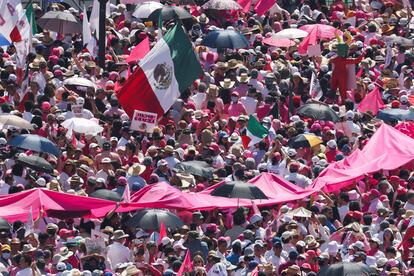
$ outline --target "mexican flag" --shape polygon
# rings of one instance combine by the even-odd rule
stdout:
[[[268,135],[269,131],[262,125],[260,123],[254,116],[250,115],[249,118],[247,128],[247,136],[242,137],[243,145],[246,149],[254,145],[262,140]]]
[[[190,86],[194,80],[198,78],[202,73],[202,68],[193,50],[192,45],[183,29],[182,25],[178,22],[175,26],[166,33],[155,45],[151,50],[140,62],[138,67],[125,83],[117,95],[119,102],[131,119],[135,110],[157,113],[159,118],[169,109],[182,92]]]

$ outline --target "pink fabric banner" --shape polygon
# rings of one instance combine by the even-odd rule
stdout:
[[[384,108],[384,103],[382,99],[381,94],[378,87],[377,86],[369,93],[368,93],[358,106],[358,110],[362,112],[366,112],[371,111],[373,115],[374,115],[378,114],[379,110]]]
[[[237,2],[242,8],[242,12],[247,13],[250,11],[250,8],[252,4],[252,0],[238,0]]]
[[[257,1],[254,7],[256,12],[258,16],[260,16],[264,14],[273,7],[273,6],[276,2],[276,0],[260,0],[258,1]]]
[[[404,165],[414,159],[414,140],[389,125],[383,124],[375,133],[361,151],[357,150],[344,160],[329,165],[312,184],[307,190],[312,191],[316,191],[323,189],[328,192],[336,191],[353,183],[354,180],[358,180],[368,173],[372,173],[382,169],[387,170],[392,170]]]

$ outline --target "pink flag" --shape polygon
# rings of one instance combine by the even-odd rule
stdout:
[[[137,45],[134,48],[131,52],[129,56],[127,57],[126,62],[135,62],[141,59],[150,51],[149,38],[147,37],[143,40]]]
[[[275,4],[276,0],[259,0],[255,5],[254,7],[257,14],[258,15],[260,16],[264,14],[269,10],[271,9],[274,4]]]
[[[357,73],[356,76],[357,79],[361,77],[363,72],[363,67],[361,67]]]
[[[299,44],[298,48],[298,52],[301,54],[307,54],[308,49],[309,45],[314,45],[317,43],[318,37],[318,32],[316,28],[314,29],[311,30],[311,31],[305,39]]]
[[[250,9],[252,2],[252,0],[238,0],[237,2],[242,8],[242,12],[244,13],[248,13]]]
[[[261,213],[258,207],[254,201],[252,199],[252,209],[254,213],[254,214],[261,215]]]
[[[158,245],[161,244],[161,240],[165,237],[167,237],[167,232],[165,226],[163,222],[161,222],[159,232]]]
[[[193,268],[192,269],[192,264],[190,256],[190,252],[191,251],[187,250],[184,261],[183,262],[178,272],[177,271],[177,276],[182,276],[184,272],[190,272]]]
[[[364,112],[371,111],[373,115],[376,115],[379,111],[381,109],[384,107],[384,104],[378,87],[375,87],[371,92],[367,94],[363,100],[359,103],[358,109],[359,111]]]
[[[126,183],[125,188],[123,194],[123,201],[127,203],[130,203],[131,198],[130,196],[130,192],[129,185],[130,184]]]

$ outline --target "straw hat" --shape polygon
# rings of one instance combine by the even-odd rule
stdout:
[[[235,69],[241,66],[241,62],[235,59],[230,59],[228,62],[228,68],[231,69]]]
[[[220,82],[220,86],[223,88],[228,89],[232,88],[235,84],[235,81],[231,81],[231,79],[225,78],[224,80]]]
[[[132,176],[137,176],[143,173],[146,169],[146,167],[145,166],[138,163],[134,163],[128,170],[128,174]]]
[[[216,65],[216,69],[228,69],[228,63],[226,62],[218,62]]]
[[[29,68],[32,69],[39,69],[39,59],[34,59],[32,63],[29,64]]]
[[[129,237],[129,235],[128,234],[124,234],[126,233],[122,230],[118,230],[114,231],[112,238],[112,239],[116,241],[116,240],[120,240],[120,239]]]
[[[239,83],[248,83],[251,78],[252,77],[249,77],[247,73],[241,73],[240,76],[238,76],[236,77]]]
[[[375,61],[370,58],[365,58],[367,59],[363,59],[361,62],[362,64],[366,64],[369,68],[371,68],[375,67],[376,63]]]
[[[141,272],[135,265],[131,265],[127,267],[121,274],[121,276],[131,276],[140,274]]]
[[[71,257],[74,253],[71,251],[65,246],[63,248],[62,246],[59,250],[59,255],[64,257],[67,258]]]
[[[198,23],[203,24],[208,24],[209,22],[209,18],[205,15],[207,14],[202,13],[204,14],[199,15],[201,16],[196,17]]]

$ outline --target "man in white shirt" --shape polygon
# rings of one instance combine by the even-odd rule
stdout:
[[[240,102],[244,105],[247,115],[254,114],[256,111],[258,101],[256,99],[256,88],[252,87],[248,89],[247,96],[243,97],[241,97]]]
[[[18,265],[20,270],[16,273],[16,276],[33,276],[34,274],[31,267],[32,262],[32,258],[28,255],[23,254],[21,257]]]
[[[282,249],[283,249],[281,240],[279,239],[278,239],[273,243],[273,247],[272,250],[267,251],[265,255],[266,261],[274,266],[276,271],[278,271],[280,265],[286,263],[285,257],[284,259],[282,256]]]
[[[300,168],[300,164],[297,162],[292,162],[289,167],[289,171],[290,173],[286,176],[285,177],[286,180],[302,188],[305,188],[309,186],[312,182],[312,180],[305,176],[297,172]]]
[[[167,165],[169,169],[173,169],[174,168],[176,164],[180,162],[177,158],[174,157],[174,149],[172,146],[168,145],[164,147],[164,160],[167,161],[168,165]]]
[[[114,242],[108,248],[107,256],[113,271],[117,266],[118,264],[123,263],[131,262],[132,260],[132,256],[131,252],[129,248],[123,245],[125,243],[126,239],[129,235],[125,234],[123,230],[116,230],[114,233],[112,238]]]
[[[383,204],[382,203],[379,198],[381,194],[380,193],[379,191],[375,189],[371,189],[369,193],[369,196],[371,200],[368,211],[369,213],[376,214],[378,209],[380,208],[384,208]]]

